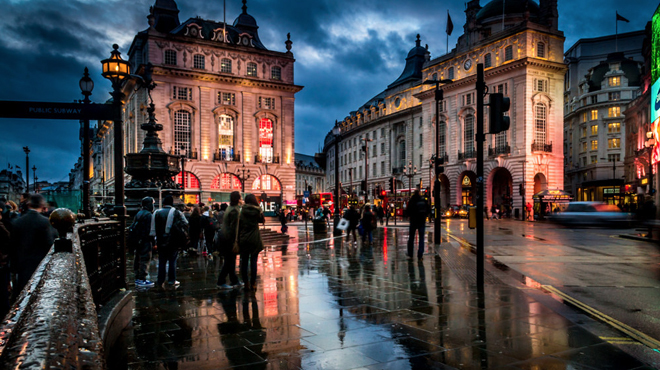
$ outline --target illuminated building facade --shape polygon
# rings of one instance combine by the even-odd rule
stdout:
[[[157,86],[152,93],[156,109],[156,119],[165,129],[158,133],[165,150],[184,157],[185,203],[229,202],[229,192],[245,187],[245,193],[265,194],[270,202],[279,204],[285,199],[295,199],[294,129],[294,95],[303,88],[294,84],[294,61],[290,39],[285,39],[286,52],[271,51],[264,46],[259,38],[257,21],[247,13],[247,3],[243,0],[243,11],[231,25],[194,17],[179,23],[178,9],[175,0],[156,0],[148,16],[149,28],[137,34],[127,54],[134,71],[140,72],[141,67],[149,63],[153,64],[153,79]],[[128,83],[125,88],[125,153],[140,152],[145,132],[139,128],[147,119],[148,96],[144,88],[136,91],[135,85]],[[175,178],[178,184],[182,182],[181,172]]]

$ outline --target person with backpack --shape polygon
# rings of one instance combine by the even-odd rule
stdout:
[[[228,207],[227,203],[222,203],[224,204],[218,206],[216,211],[213,212],[214,224],[215,230],[214,247],[213,256],[220,256],[220,250],[221,246],[225,243],[223,231],[222,227],[223,221],[224,216]]]
[[[413,258],[415,233],[417,230],[419,239],[418,250],[418,258],[420,261],[423,257],[424,251],[424,240],[426,220],[429,214],[430,207],[424,198],[420,194],[419,190],[415,190],[414,194],[410,199],[407,208],[410,222],[409,229],[409,237],[407,246],[408,248],[407,255],[409,259]]]
[[[156,237],[156,241],[159,257],[157,282],[156,283],[159,287],[164,286],[167,271],[167,285],[174,287],[180,286],[180,282],[176,280],[176,263],[179,248],[184,248],[187,243],[189,227],[188,222],[182,212],[173,207],[173,197],[170,194],[163,199],[163,208],[155,212],[151,226],[151,235]]]
[[[141,200],[141,209],[134,218],[133,222],[129,228],[128,238],[130,247],[134,250],[134,264],[135,286],[139,288],[146,288],[153,287],[155,284],[147,279],[147,271],[154,244],[154,237],[150,235],[150,231],[154,207],[154,199],[151,197],[146,197]]]
[[[223,264],[217,282],[217,288],[221,290],[229,290],[242,287],[244,284],[240,283],[236,273],[236,260],[237,254],[233,250],[233,245],[236,238],[236,226],[241,226],[236,224],[241,207],[242,201],[240,192],[234,190],[230,195],[230,203],[228,207],[224,204],[223,220],[220,232],[222,236],[217,248],[223,259]],[[227,284],[227,276],[229,276],[231,285]]]

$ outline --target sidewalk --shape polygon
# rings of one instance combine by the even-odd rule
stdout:
[[[357,245],[328,237],[316,237],[302,227],[289,226],[294,241],[282,249],[269,249],[260,254],[258,290],[254,293],[238,291],[219,293],[215,288],[220,261],[188,257],[179,259],[178,279],[182,283],[178,289],[154,289],[137,293],[132,326],[123,331],[120,341],[110,352],[110,368],[137,368],[221,369],[226,368],[337,369],[645,369],[644,364],[560,315],[522,291],[528,287],[510,285],[501,280],[498,271],[487,263],[484,293],[477,292],[473,254],[444,239],[441,247],[419,261],[406,259],[407,230],[397,228],[377,229],[373,247]],[[153,262],[150,271],[153,277],[156,270]]]

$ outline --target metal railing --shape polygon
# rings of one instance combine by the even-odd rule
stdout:
[[[120,242],[120,223],[111,221],[81,224],[77,228],[80,246],[85,262],[87,274],[91,285],[94,302],[97,307],[103,305],[121,289],[126,287],[125,280],[125,251]]]
[[[258,154],[254,154],[254,163],[272,163],[279,164],[280,162],[280,156],[278,155],[272,156],[269,161],[268,159],[270,158],[264,158],[262,155]]]
[[[240,153],[231,153],[228,151],[221,151],[217,150],[213,155],[213,160],[216,161],[236,162],[240,162],[240,157],[241,159]]]
[[[531,151],[534,152],[552,152],[552,142],[548,144],[544,143],[537,143],[535,140],[531,145]]]
[[[472,149],[472,150],[464,152],[458,152],[458,160],[463,160],[467,159],[476,158],[476,150]]]
[[[511,149],[510,145],[504,145],[502,146],[498,146],[494,148],[493,148],[489,146],[488,151],[488,156],[491,157],[499,155],[507,154],[511,154]]]

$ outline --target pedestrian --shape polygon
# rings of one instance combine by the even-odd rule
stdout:
[[[213,252],[214,238],[216,230],[214,224],[214,219],[212,215],[208,206],[204,206],[202,209],[202,214],[200,218],[200,223],[204,237],[204,241],[206,249],[201,254],[206,257],[211,255]]]
[[[189,219],[190,241],[188,252],[193,253],[200,253],[199,244],[202,234],[201,219],[201,212],[198,206],[195,205],[191,207],[192,209]]]
[[[281,209],[279,216],[279,220],[281,224],[281,231],[282,233],[286,233],[288,229],[287,223],[288,217],[288,211],[287,209],[283,209],[282,211]]]
[[[326,222],[329,227],[330,221],[330,215],[331,213],[328,207],[326,206],[324,207],[323,208],[322,215]]]
[[[386,226],[390,225],[389,224],[389,220],[392,214],[392,209],[391,205],[388,205],[387,208],[385,216],[386,218]]]
[[[365,205],[363,211],[360,222],[362,226],[363,230],[362,241],[363,245],[365,245],[367,238],[370,245],[373,241],[373,229],[375,228],[376,218],[375,214],[372,211],[370,205]]]
[[[32,194],[27,196],[27,200],[24,205],[27,210],[18,218],[14,219],[11,229],[10,247],[13,251],[15,258],[12,262],[14,271],[17,275],[17,283],[14,290],[14,297],[16,297],[27,283],[34,272],[43,259],[49,252],[57,236],[57,232],[50,224],[49,220],[41,214],[46,204],[42,195],[38,194]]]
[[[358,226],[360,219],[358,212],[355,209],[354,205],[350,205],[348,209],[345,212],[343,218],[349,222],[348,228],[346,230],[346,242],[348,243],[351,234],[352,232],[353,238],[353,242],[357,244],[357,235],[356,230]]]
[[[648,230],[647,238],[653,238],[653,229],[655,225],[656,213],[657,209],[652,196],[646,196],[646,198],[643,207],[643,217],[646,224],[647,224]]]
[[[222,204],[225,208],[223,218],[220,236],[217,244],[219,253],[223,256],[223,265],[218,278],[217,285],[218,289],[225,290],[230,290],[235,288],[239,288],[245,284],[240,283],[236,271],[236,259],[237,255],[233,250],[233,245],[236,238],[236,225],[242,200],[240,192],[235,191],[230,194],[230,205]],[[231,285],[227,284],[227,277],[228,275]]]
[[[418,232],[418,252],[417,256],[420,261],[423,257],[424,251],[424,242],[426,218],[428,217],[430,207],[424,198],[420,194],[419,190],[415,190],[414,194],[409,200],[407,208],[410,222],[409,229],[409,237],[407,245],[407,255],[409,259],[413,259],[415,232]]]
[[[498,207],[497,205],[493,205],[491,208],[492,219],[494,220],[498,219]]]
[[[489,209],[487,205],[485,205],[484,208],[484,213],[486,220],[489,220]]]
[[[148,266],[151,259],[152,249],[155,244],[154,237],[150,236],[152,216],[154,208],[154,199],[151,197],[144,197],[141,202],[141,209],[135,217],[132,224],[129,228],[129,239],[135,240],[134,248],[134,265],[135,283],[136,287],[143,288],[153,287],[154,283],[147,279],[148,271]]]
[[[254,194],[250,194],[245,197],[245,204],[240,211],[239,222],[239,238],[238,238],[240,249],[240,269],[241,277],[246,286],[246,290],[256,291],[256,287],[258,255],[264,248],[263,243],[259,229],[259,223],[265,222],[265,218],[262,210]],[[248,281],[248,263],[250,267],[250,277]]]
[[[526,209],[527,215],[526,219],[530,220],[532,219],[532,215],[533,207],[531,203],[529,202],[527,202],[526,205]]]
[[[383,205],[378,205],[376,212],[376,215],[378,220],[381,225],[383,225],[384,214],[384,210],[382,206]]]
[[[181,211],[174,209],[173,204],[173,196],[167,195],[163,200],[163,208],[154,213],[150,236],[156,236],[156,243],[159,257],[157,282],[156,283],[159,287],[163,286],[167,276],[167,285],[175,287],[179,286],[180,282],[176,280],[176,263],[179,248],[184,248],[184,245],[177,245],[177,241],[172,238],[175,232],[188,232],[189,228],[188,222]]]

